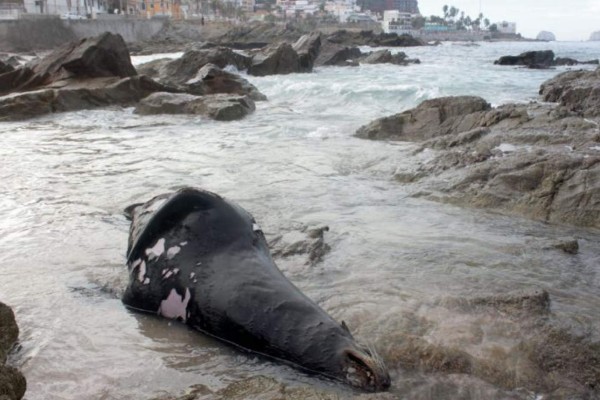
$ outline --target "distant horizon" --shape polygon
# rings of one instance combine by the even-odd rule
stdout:
[[[480,11],[493,23],[504,21],[516,22],[518,31],[523,37],[535,39],[539,32],[544,31],[552,32],[558,41],[587,41],[593,32],[600,31],[600,0],[570,0],[566,2],[562,0],[547,0],[542,3],[538,0],[505,0],[499,5],[497,1],[489,0],[419,0],[419,9],[423,16],[437,15],[441,17],[443,5],[454,6],[473,18],[477,17]]]

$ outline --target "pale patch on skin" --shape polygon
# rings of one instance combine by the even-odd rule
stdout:
[[[150,282],[150,278],[146,277],[143,283],[144,285],[148,285]]]
[[[134,269],[139,265],[141,264],[142,260],[143,259],[138,259],[134,261],[135,262],[130,263],[129,268],[130,270]]]
[[[169,279],[168,278],[173,275],[173,271],[171,271],[169,270],[165,275],[164,273],[163,280]]]
[[[176,274],[178,274],[180,270],[178,269],[180,268],[175,268],[174,270],[173,268],[173,273]]]
[[[180,246],[182,246],[182,247],[187,245],[189,243],[186,241],[183,242],[182,243],[181,241]]]
[[[146,274],[146,263],[143,261],[142,261],[139,268],[138,275],[138,280],[141,282],[143,282]]]
[[[166,239],[162,238],[157,241],[155,245],[151,248],[146,249],[146,256],[147,254],[149,260],[151,260],[155,258],[159,258],[165,251],[165,240]]]
[[[169,259],[169,260],[173,258],[181,251],[181,247],[177,246],[176,246],[169,248],[167,251],[167,259]]]
[[[191,272],[190,275],[190,279],[193,279],[195,277],[195,273],[193,272]]]
[[[187,314],[186,309],[189,302],[191,298],[191,293],[187,287],[183,298],[177,293],[176,289],[173,288],[166,299],[162,301],[160,307],[158,311],[159,314],[167,318],[175,319],[180,318],[185,322],[187,318]]]
[[[253,231],[258,232],[256,231],[261,231],[261,229],[259,225],[255,223],[253,223]]]

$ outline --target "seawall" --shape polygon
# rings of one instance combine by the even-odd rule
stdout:
[[[62,20],[58,17],[24,18],[17,20],[0,20],[0,52],[25,52],[35,50],[45,50],[54,48],[70,41],[98,35],[107,31],[121,35],[127,43],[148,39],[157,34],[165,25],[167,21],[163,19],[130,19],[119,16],[115,18],[107,18],[92,20]]]

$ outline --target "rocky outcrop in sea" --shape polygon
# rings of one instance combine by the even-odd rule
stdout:
[[[128,48],[121,37],[107,32],[99,36],[68,44],[41,58],[0,75],[0,120],[19,120],[50,113],[88,109],[115,105],[120,106],[132,106],[153,93],[162,93],[165,98],[167,94],[184,93],[195,96],[195,102],[203,105],[201,113],[198,107],[194,108],[199,114],[222,120],[241,118],[254,110],[253,99],[265,99],[256,88],[237,75],[220,70],[217,65],[241,64],[248,63],[248,59],[229,50],[214,49],[187,53],[186,57],[170,64],[155,63],[146,68],[157,75],[164,74],[170,78],[161,83],[145,75],[139,75],[131,63]],[[243,112],[232,112],[231,101],[243,104]],[[242,95],[244,101],[215,95],[223,94]],[[210,63],[210,68],[201,68]]]
[[[514,66],[523,66],[532,69],[545,69],[556,66],[586,64],[599,65],[599,59],[584,61],[580,61],[569,58],[555,58],[555,53],[551,50],[545,50],[543,51],[531,51],[522,53],[517,56],[504,56],[493,62],[497,65]]]
[[[16,368],[6,365],[7,357],[9,353],[18,339],[19,334],[19,330],[16,322],[14,313],[10,307],[0,301],[0,399],[5,400],[18,400],[24,397],[26,389],[26,379]]]
[[[544,101],[553,101],[559,104],[532,103],[528,104],[509,104],[493,108],[483,98],[467,96],[438,98],[421,103],[418,107],[392,116],[379,119],[359,129],[355,135],[366,139],[414,142],[417,146],[414,152],[415,166],[409,170],[400,170],[395,173],[395,180],[412,188],[412,195],[438,201],[520,215],[537,220],[599,228],[600,224],[600,124],[592,118],[600,116],[600,69],[595,71],[578,71],[564,73],[544,83],[540,89]]]
[[[556,41],[556,37],[552,32],[546,31],[540,31],[536,37],[536,40],[543,41]]]

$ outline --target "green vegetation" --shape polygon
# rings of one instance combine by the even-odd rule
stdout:
[[[442,9],[443,13],[443,16],[432,15],[426,18],[420,17],[414,18],[412,23],[413,27],[417,29],[424,26],[425,22],[435,24],[442,25],[452,29],[461,30],[472,30],[476,31],[491,28],[489,19],[484,17],[484,16],[481,12],[475,19],[467,15],[455,6],[444,5]]]

